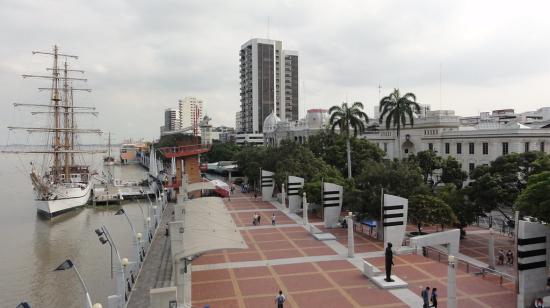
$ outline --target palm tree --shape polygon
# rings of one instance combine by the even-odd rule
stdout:
[[[416,96],[412,93],[407,93],[401,97],[399,89],[394,89],[394,91],[389,95],[381,99],[379,108],[380,114],[379,122],[381,123],[385,116],[386,128],[389,130],[392,125],[396,128],[399,153],[399,158],[402,159],[400,132],[402,127],[405,127],[407,120],[410,122],[411,128],[414,124],[414,118],[413,113],[420,113],[420,107],[416,100]]]
[[[363,112],[363,104],[360,102],[354,102],[350,108],[347,103],[344,103],[340,106],[332,106],[329,110],[330,118],[329,123],[330,123],[332,132],[334,132],[336,127],[338,127],[341,134],[343,134],[346,138],[347,156],[348,178],[352,178],[351,163],[351,152],[350,137],[351,139],[350,131],[353,130],[354,138],[358,133],[362,133],[365,129],[365,123],[368,123],[369,119],[365,112]]]

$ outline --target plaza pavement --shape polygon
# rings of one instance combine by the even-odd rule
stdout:
[[[359,233],[355,234],[355,258],[347,258],[347,229],[324,230],[335,235],[337,240],[323,242],[315,240],[303,227],[300,216],[288,213],[280,204],[255,200],[251,194],[236,193],[230,200],[224,200],[249,248],[244,250],[222,250],[206,253],[193,260],[192,273],[192,293],[193,307],[202,307],[208,304],[211,308],[252,307],[275,307],[274,297],[280,288],[287,297],[286,307],[421,307],[420,291],[426,286],[438,288],[440,308],[446,306],[446,291],[447,265],[436,260],[417,255],[400,255],[395,257],[394,273],[409,283],[409,288],[388,291],[380,289],[370,282],[361,272],[363,258],[383,270],[384,259],[381,242]],[[495,279],[486,279],[471,272],[467,273],[459,266],[457,273],[458,307],[515,307],[516,297],[510,284],[501,286]],[[480,251],[483,240],[476,240],[477,234],[465,245],[464,254]],[[252,217],[255,212],[262,216],[260,226],[253,226]],[[323,231],[319,218],[310,217],[310,221]],[[271,226],[271,213],[276,213],[277,226]]]

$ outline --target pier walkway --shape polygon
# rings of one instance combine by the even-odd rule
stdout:
[[[150,299],[149,293],[151,288],[158,288],[170,286],[170,282],[172,273],[172,265],[170,247],[170,237],[165,235],[165,225],[172,220],[172,214],[174,207],[173,203],[168,203],[156,233],[153,238],[152,243],[147,254],[141,271],[133,288],[128,302],[127,307],[145,308],[149,307]]]

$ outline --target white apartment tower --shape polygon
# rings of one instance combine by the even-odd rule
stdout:
[[[181,129],[185,129],[189,127],[193,127],[197,129],[196,133],[200,135],[200,122],[203,117],[203,101],[195,97],[186,97],[183,99],[179,100],[179,113],[180,125]]]
[[[275,114],[281,119],[288,121],[298,121],[298,53],[294,51],[282,50],[282,41],[255,38],[250,40],[241,46],[240,55],[240,72],[241,120],[238,133],[256,134],[262,132],[264,119],[275,110]]]

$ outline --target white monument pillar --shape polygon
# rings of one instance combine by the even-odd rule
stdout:
[[[353,258],[354,256],[354,237],[353,230],[354,232],[353,219],[352,212],[349,212],[349,214],[346,218],[347,225],[348,231],[348,257]]]
[[[448,276],[447,297],[447,307],[450,308],[456,308],[457,306],[456,287],[456,268],[457,264],[456,259],[453,255],[449,255],[448,258]]]
[[[495,264],[494,241],[494,237],[493,228],[490,228],[489,232],[490,234],[488,249],[488,264],[490,269],[495,269]]]
[[[303,196],[303,202],[302,200],[303,206],[303,223],[304,225],[308,225],[308,205],[306,197],[306,193],[304,191]]]

